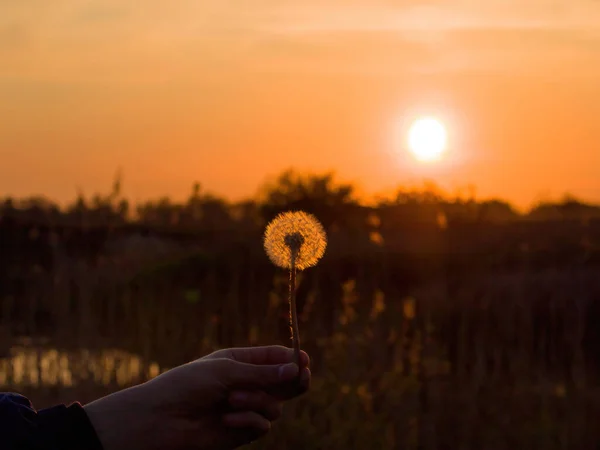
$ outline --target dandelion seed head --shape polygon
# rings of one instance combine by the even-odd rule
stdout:
[[[291,211],[280,214],[267,225],[264,236],[264,248],[270,260],[277,266],[284,268],[291,268],[292,258],[292,252],[296,253],[295,264],[297,269],[302,270],[315,265],[324,254],[327,243],[326,234],[321,224],[313,215],[300,211]]]

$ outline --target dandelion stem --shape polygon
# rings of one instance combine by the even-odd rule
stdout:
[[[291,247],[291,258],[289,294],[290,312],[290,326],[292,337],[294,352],[294,359],[296,364],[300,367],[300,342],[296,298],[296,252]]]

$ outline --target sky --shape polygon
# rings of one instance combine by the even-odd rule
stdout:
[[[77,193],[107,192],[118,169],[123,173],[124,195],[136,201],[168,195],[176,199],[186,198],[196,180],[207,190],[234,200],[254,195],[261,184],[289,167],[317,173],[334,171],[340,181],[353,181],[364,195],[386,193],[402,185],[414,185],[430,179],[449,191],[475,185],[479,197],[502,197],[520,206],[569,193],[590,201],[600,201],[600,2],[593,0],[318,0],[176,0],[169,2],[154,0],[0,0],[0,195],[26,196],[41,194],[61,202],[72,200]],[[446,124],[449,148],[439,163],[421,164],[408,156],[405,143],[406,125],[421,115],[434,115]]]

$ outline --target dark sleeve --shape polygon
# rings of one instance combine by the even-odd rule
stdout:
[[[12,393],[0,393],[0,447],[5,450],[103,450],[91,423],[80,403],[74,403],[69,406],[61,405],[46,409],[36,411],[29,399],[21,395]]]

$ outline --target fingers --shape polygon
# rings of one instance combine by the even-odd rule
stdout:
[[[234,412],[228,413],[223,416],[223,422],[227,427],[236,428],[250,428],[255,430],[258,432],[267,433],[271,428],[271,422],[261,415],[253,411],[238,411]]]
[[[240,444],[251,442],[263,436],[269,432],[271,428],[271,422],[278,419],[281,415],[282,411],[282,406],[281,402],[264,392],[258,391],[235,391],[229,395],[229,403],[233,411],[224,414],[222,419],[225,426],[229,428],[231,437]]]
[[[234,391],[229,398],[229,403],[233,409],[238,411],[245,410],[255,411],[271,422],[276,420],[281,417],[283,405],[281,401],[276,398],[261,391]]]
[[[298,396],[298,395],[302,395],[307,392],[310,388],[311,380],[312,380],[312,376],[311,372],[309,368],[306,367],[302,369],[300,376],[300,383],[298,387],[298,389],[295,395]]]
[[[310,369],[303,367],[298,378],[298,367],[292,363],[281,365],[256,365],[238,362],[228,359],[220,359],[213,362],[217,364],[216,368],[219,381],[230,390],[255,390],[260,389],[281,400],[288,400],[300,396],[307,392],[310,387],[311,377]]]
[[[284,364],[294,362],[294,354],[293,349],[282,346],[273,345],[273,346],[252,347],[242,348],[233,348],[221,350],[209,355],[210,358],[226,358],[245,363],[259,365],[269,365]],[[307,367],[310,363],[310,358],[306,352],[300,351],[300,367]]]
[[[235,389],[252,388],[273,388],[282,383],[286,383],[295,379],[298,375],[299,370],[297,365],[293,363],[276,365],[257,365],[239,362],[228,359],[221,359],[215,367],[219,381],[226,387]]]
[[[306,368],[301,369],[299,384],[297,378],[286,382],[281,383],[266,390],[268,394],[280,400],[290,400],[306,393],[310,389],[311,379],[312,378],[310,369]]]
[[[257,413],[252,411],[241,411],[239,412],[233,412],[225,414],[222,419],[224,425],[232,430],[232,434],[231,438],[239,445],[251,442],[263,436],[269,432],[271,428],[271,424],[269,420]]]

